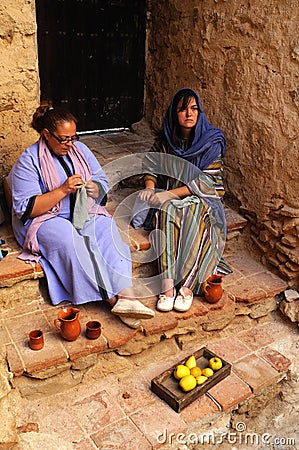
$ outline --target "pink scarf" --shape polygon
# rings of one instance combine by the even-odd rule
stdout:
[[[55,206],[45,213],[33,219],[27,231],[22,253],[17,257],[30,263],[31,262],[38,262],[41,256],[37,240],[37,231],[43,222],[58,215],[61,208],[61,202],[58,202]],[[39,155],[41,170],[47,191],[52,191],[61,185],[61,181],[52,156],[42,135],[39,141]],[[72,162],[76,174],[80,174],[83,180],[89,180],[92,175],[88,164],[82,152],[79,147],[73,145],[68,154]],[[87,196],[87,210],[90,218],[97,214],[101,214],[110,217],[112,216],[107,212],[105,208],[97,204],[93,198]]]

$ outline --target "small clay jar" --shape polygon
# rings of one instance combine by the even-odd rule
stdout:
[[[204,295],[205,299],[210,303],[212,303],[212,304],[217,302],[221,299],[223,291],[222,284],[222,277],[223,276],[214,274],[207,278],[206,282],[203,287]]]
[[[89,339],[97,339],[101,334],[101,323],[97,321],[88,321],[90,322],[86,323],[86,337]]]
[[[30,331],[29,336],[29,347],[33,350],[39,350],[43,348],[44,346],[44,335],[42,330],[39,330],[38,329]]]

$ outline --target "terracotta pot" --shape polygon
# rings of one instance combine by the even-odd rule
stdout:
[[[67,307],[61,309],[58,314],[58,318],[54,320],[54,324],[56,328],[60,331],[62,336],[65,340],[72,341],[76,340],[80,334],[81,330],[81,326],[78,317],[80,310],[76,308],[71,307]]]
[[[97,339],[101,334],[101,323],[97,321],[89,321],[86,325],[86,337],[89,339]]]
[[[42,330],[39,330],[38,329],[30,331],[29,336],[29,345],[32,350],[39,350],[43,348],[44,346],[44,335]]]
[[[221,299],[223,291],[222,284],[222,277],[223,276],[214,274],[207,278],[206,282],[203,287],[204,295],[205,299],[210,303],[215,303],[219,301]]]

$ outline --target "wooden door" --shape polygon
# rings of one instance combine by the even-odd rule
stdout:
[[[64,106],[79,118],[78,131],[86,131],[116,128],[129,126],[141,118],[143,111],[143,96],[145,45],[145,0],[36,0],[38,35],[39,69],[41,84],[41,99],[52,99],[56,105]]]

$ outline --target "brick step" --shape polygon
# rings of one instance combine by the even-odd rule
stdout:
[[[45,296],[28,301],[23,294],[18,304],[4,311],[0,315],[1,342],[7,345],[7,352],[10,369],[15,376],[28,373],[38,372],[42,369],[52,370],[54,365],[67,364],[71,366],[82,358],[93,354],[104,353],[117,349],[119,354],[137,353],[156,342],[160,342],[161,338],[175,336],[177,341],[182,340],[191,333],[193,339],[221,330],[237,322],[257,321],[261,317],[265,317],[277,308],[275,296],[287,288],[285,282],[265,269],[262,265],[253,260],[245,251],[235,254],[231,252],[226,257],[234,272],[223,279],[224,292],[220,301],[215,304],[210,304],[200,297],[196,297],[189,311],[182,313],[172,311],[166,314],[157,311],[153,319],[144,321],[143,330],[132,330],[122,324],[119,319],[111,314],[107,303],[88,303],[80,306],[80,319],[83,324],[89,320],[99,320],[102,324],[102,337],[95,341],[89,341],[85,338],[83,329],[79,339],[74,342],[62,341],[52,323],[62,305],[54,307]],[[159,290],[158,280],[150,279],[151,283],[147,283],[145,279],[134,279],[135,290],[144,304],[155,310],[157,298],[156,294]],[[40,327],[45,331],[47,343],[47,352],[33,352],[28,348],[27,337],[29,331]]]

